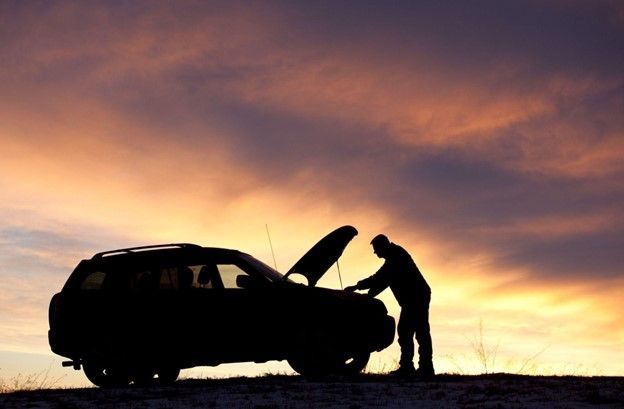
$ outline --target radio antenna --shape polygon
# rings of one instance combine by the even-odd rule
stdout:
[[[269,243],[274,263],[275,270],[277,270],[277,266],[274,252],[270,235],[269,231],[268,224],[265,224],[265,226]]]
[[[341,289],[344,289],[342,280],[341,275],[339,264],[338,260],[337,259],[336,264],[338,272],[339,278]]]

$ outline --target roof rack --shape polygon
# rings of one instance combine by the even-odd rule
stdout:
[[[134,247],[113,250],[96,253],[92,258],[102,258],[108,256],[119,254],[127,254],[149,250],[159,249],[176,248],[193,248],[197,249],[202,247],[196,244],[186,243],[172,243],[168,244],[150,245]]]

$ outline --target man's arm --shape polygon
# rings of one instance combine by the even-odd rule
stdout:
[[[346,287],[345,290],[346,291],[352,292],[356,290],[362,290],[369,289],[368,295],[375,296],[381,292],[389,286],[389,269],[386,262],[376,273],[362,280],[358,281],[356,285]]]

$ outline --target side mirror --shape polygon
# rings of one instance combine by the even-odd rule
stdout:
[[[236,277],[236,284],[238,288],[249,288],[253,286],[254,282],[254,281],[251,276],[245,274],[241,274]]]

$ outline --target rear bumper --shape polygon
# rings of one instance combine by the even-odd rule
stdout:
[[[56,338],[57,338],[55,334],[56,333],[51,330],[48,330],[48,339],[50,347],[52,351],[53,352],[57,353],[57,347],[58,343]]]
[[[51,350],[56,354],[65,357],[72,358],[72,352],[61,340],[57,332],[49,329],[48,334],[48,339]]]

